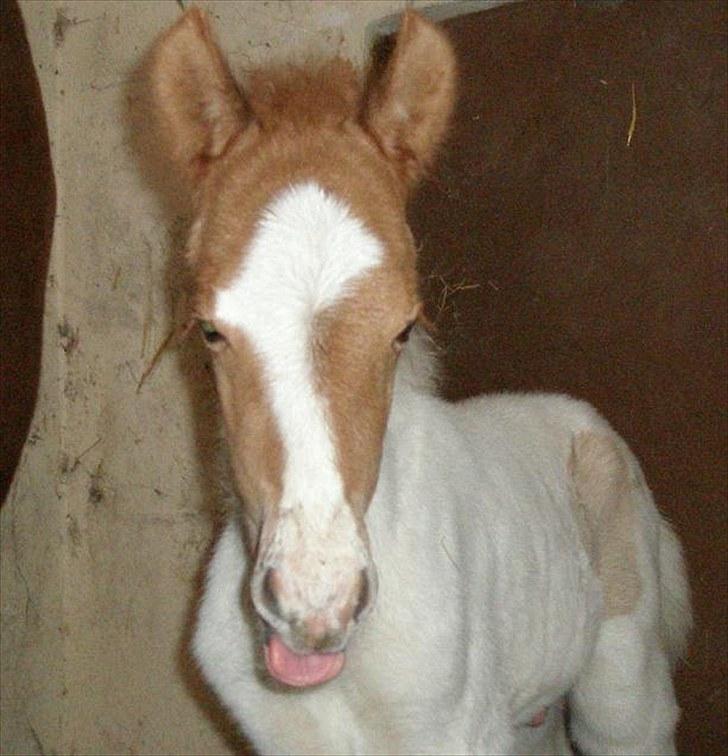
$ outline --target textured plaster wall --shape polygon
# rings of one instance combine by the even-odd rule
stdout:
[[[5,754],[229,753],[234,744],[208,711],[182,653],[198,573],[212,529],[216,505],[211,454],[209,410],[211,385],[201,353],[193,346],[166,352],[140,388],[141,377],[173,324],[175,266],[170,264],[183,222],[171,218],[142,179],[131,150],[124,115],[130,74],[156,34],[178,18],[183,3],[170,0],[37,2],[24,0],[21,5],[46,107],[59,197],[46,304],[43,372],[38,406],[29,440],[1,521],[2,658],[1,751]],[[403,8],[403,0],[378,0],[370,2],[200,2],[213,15],[218,36],[236,72],[299,51],[339,51],[361,61],[369,22]]]

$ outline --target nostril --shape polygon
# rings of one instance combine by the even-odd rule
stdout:
[[[280,617],[280,606],[276,590],[276,585],[279,581],[274,568],[269,568],[265,574],[261,586],[261,596],[262,602],[266,610],[276,617]]]
[[[353,620],[357,622],[364,609],[368,606],[370,598],[370,587],[369,578],[366,570],[362,570],[360,574],[360,579],[359,596],[353,615]]]

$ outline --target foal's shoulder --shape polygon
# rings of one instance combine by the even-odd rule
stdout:
[[[565,432],[572,434],[591,431],[610,434],[614,433],[610,425],[590,403],[565,394],[547,393],[515,393],[505,393],[483,394],[457,403],[454,408],[457,413],[468,422],[487,423],[506,428],[526,427]]]

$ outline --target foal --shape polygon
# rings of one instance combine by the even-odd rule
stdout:
[[[194,635],[194,652],[204,675],[256,748],[262,753],[570,753],[562,706],[569,700],[572,738],[585,753],[671,753],[678,711],[669,674],[690,628],[689,598],[679,543],[655,508],[636,459],[610,427],[590,406],[562,396],[493,396],[451,404],[438,398],[432,384],[433,362],[421,328],[414,244],[404,216],[408,193],[430,165],[447,127],[454,99],[455,63],[449,43],[439,29],[414,13],[405,13],[393,53],[381,76],[364,89],[350,65],[337,59],[315,68],[287,68],[254,74],[241,95],[200,11],[192,9],[158,40],[150,56],[150,81],[161,148],[179,172],[196,208],[186,256],[195,281],[194,316],[211,351],[235,482],[242,503],[215,546]]]

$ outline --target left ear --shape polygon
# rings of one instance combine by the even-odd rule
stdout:
[[[184,14],[175,25],[161,35],[153,45],[147,63],[147,70],[154,129],[160,155],[178,169],[188,182],[188,188],[194,192],[206,174],[207,166],[221,156],[237,135],[249,125],[251,118],[247,104],[240,92],[223,56],[214,41],[207,15],[194,6]]]
[[[456,61],[450,42],[439,28],[415,12],[407,11],[404,15],[393,53],[380,80],[374,83],[365,106],[364,127],[375,138],[383,152],[397,167],[406,182],[411,185],[421,178],[432,163],[447,129],[455,101]]]

